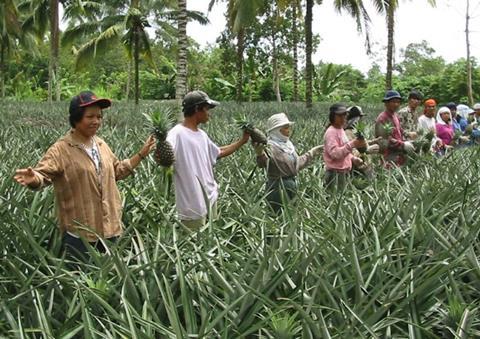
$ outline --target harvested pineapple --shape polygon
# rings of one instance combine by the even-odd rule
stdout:
[[[172,166],[175,160],[174,155],[173,147],[166,139],[168,131],[172,126],[175,120],[175,116],[171,110],[162,111],[155,111],[150,115],[144,114],[149,121],[153,129],[153,133],[157,140],[156,151],[155,149],[154,157],[155,161],[161,166],[166,167]]]
[[[244,114],[235,118],[235,122],[237,126],[249,134],[253,143],[265,144],[266,146],[267,142],[267,138],[265,134],[260,130],[253,125],[247,118]]]
[[[355,135],[358,140],[365,140],[365,134],[366,124],[362,121],[358,121],[358,122],[355,127]],[[363,147],[357,148],[358,151],[363,154],[364,153],[368,152],[367,151],[368,144],[367,143],[365,147]]]

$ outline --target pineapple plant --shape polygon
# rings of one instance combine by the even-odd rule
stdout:
[[[418,137],[413,141],[413,144],[418,153],[423,152],[423,153],[427,153],[431,150],[432,146],[432,141],[435,136],[435,134],[434,130],[428,130],[425,134],[425,131],[421,130],[417,132]]]
[[[168,110],[163,112],[159,111],[155,111],[150,115],[145,115],[149,121],[152,128],[153,126],[153,133],[157,140],[156,149],[154,154],[154,158],[158,165],[165,167],[171,167],[175,161],[173,147],[166,139],[168,131],[172,126],[175,120],[174,115],[171,110]]]
[[[267,138],[265,134],[260,130],[253,125],[247,118],[245,115],[240,115],[235,118],[235,122],[237,126],[249,134],[251,138],[252,142],[252,143],[267,144]]]
[[[355,135],[358,140],[365,140],[365,131],[367,126],[366,125],[363,121],[358,121],[358,122],[355,127]],[[367,149],[367,146],[356,149],[361,153],[366,153]]]
[[[383,126],[383,128],[387,136],[389,137],[391,136],[394,129],[394,128],[393,124],[389,123],[385,123]]]

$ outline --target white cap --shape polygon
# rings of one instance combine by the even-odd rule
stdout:
[[[279,127],[290,125],[294,124],[294,122],[289,121],[289,120],[285,113],[279,113],[272,115],[267,121],[267,133]]]
[[[466,119],[468,118],[468,115],[474,113],[475,111],[471,109],[471,108],[466,105],[462,104],[461,104],[457,106],[457,114]]]
[[[474,110],[480,110],[480,103],[476,103],[473,107]]]

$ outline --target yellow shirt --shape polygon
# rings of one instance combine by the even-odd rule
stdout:
[[[121,235],[123,226],[121,221],[122,207],[120,194],[116,182],[132,174],[133,170],[129,160],[119,161],[106,143],[98,137],[94,137],[100,156],[100,168],[97,172],[94,162],[85,150],[83,145],[73,140],[71,131],[52,145],[34,169],[36,175],[40,183],[39,189],[53,183],[56,200],[57,211],[60,229],[63,232],[67,231],[71,233],[85,237],[88,241],[95,241],[99,237],[108,238]]]

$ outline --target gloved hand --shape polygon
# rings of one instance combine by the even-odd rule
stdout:
[[[367,154],[375,154],[379,153],[380,149],[380,146],[377,144],[372,144],[374,145],[369,145],[367,148]]]
[[[317,157],[322,154],[324,146],[322,145],[318,145],[320,146],[316,146],[309,150],[308,152],[313,158]]]
[[[361,158],[355,157],[352,158],[352,163],[355,167],[360,168],[364,166],[365,165],[364,161]]]
[[[252,142],[252,145],[257,156],[259,156],[263,154],[266,148],[266,145],[261,143],[256,143]]]
[[[366,142],[364,139],[354,139],[353,143],[353,147],[357,149],[365,147],[367,147],[367,143]]]
[[[415,140],[418,136],[417,132],[408,132],[407,135],[410,140]]]
[[[404,141],[404,145],[403,148],[405,152],[409,153],[413,153],[415,150],[415,148],[413,144],[411,143],[413,142],[406,141],[405,143]]]

